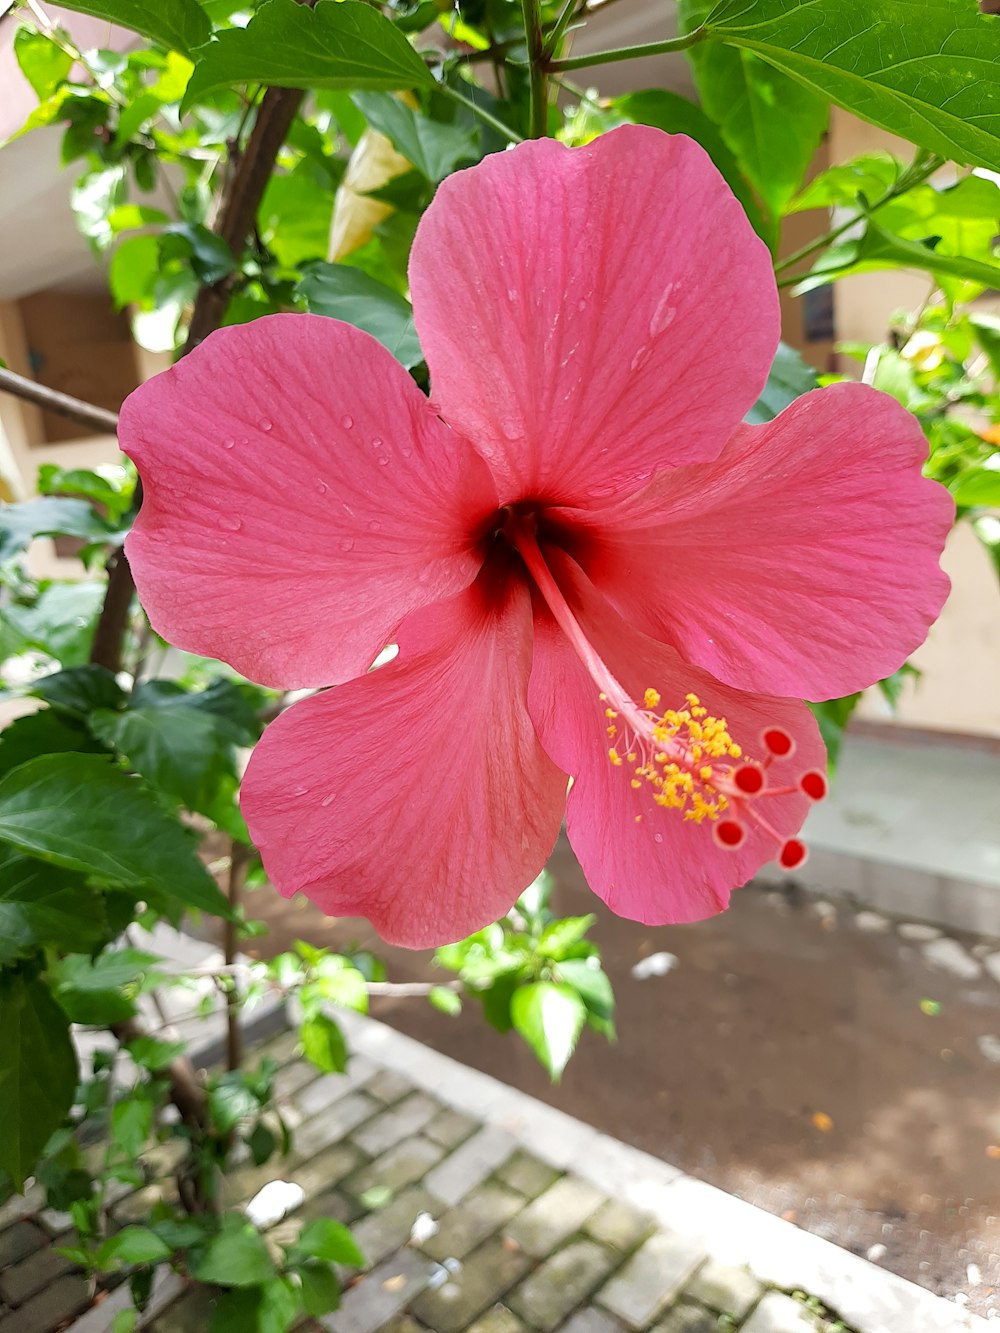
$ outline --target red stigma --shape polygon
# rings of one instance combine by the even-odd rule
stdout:
[[[800,789],[813,801],[822,801],[828,793],[828,785],[826,777],[823,773],[817,770],[811,770],[804,773],[799,780]]]
[[[790,871],[798,868],[804,864],[808,855],[808,849],[802,841],[796,838],[787,839],[781,849],[778,860],[782,869]]]
[[[770,727],[763,732],[762,741],[770,754],[777,758],[784,758],[790,756],[795,748],[794,741],[790,734],[780,727]]]
[[[737,768],[733,774],[732,781],[739,791],[746,795],[754,795],[761,791],[765,781],[763,771],[757,766],[750,764],[744,764]]]
[[[746,837],[746,829],[735,820],[727,819],[716,823],[713,827],[713,834],[718,844],[725,849],[730,850],[740,846]]]

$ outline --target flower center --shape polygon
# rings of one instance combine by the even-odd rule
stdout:
[[[767,726],[758,738],[763,760],[745,756],[744,747],[731,735],[726,718],[712,716],[696,694],[688,692],[681,707],[661,709],[661,694],[655,687],[646,688],[641,705],[621,685],[590,642],[552,574],[537,541],[533,519],[512,513],[504,530],[509,542],[518,550],[541,595],[597,687],[597,699],[603,708],[608,740],[607,758],[636,791],[649,790],[655,806],[680,811],[685,820],[712,823],[715,842],[723,850],[737,850],[753,828],[774,842],[777,863],[788,871],[799,868],[807,858],[807,847],[798,837],[787,838],[774,828],[765,814],[767,799],[798,794],[817,802],[827,795],[827,778],[818,770],[802,770],[792,782],[769,785],[769,769],[776,760],[791,760],[795,749],[794,738],[781,726]]]

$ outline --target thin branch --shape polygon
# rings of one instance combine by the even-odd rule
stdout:
[[[685,50],[705,39],[706,34],[703,29],[695,29],[691,33],[662,41],[603,51],[564,59],[550,60],[545,65],[546,73],[564,73],[576,69],[631,60],[648,56],[672,53]]]
[[[108,410],[47,387],[0,366],[0,390],[26,401],[34,403],[45,410],[65,417],[101,433],[115,433],[118,425],[118,415]]]
[[[249,857],[249,849],[236,839],[232,838],[228,885],[228,900],[231,911],[224,922],[224,960],[227,965],[233,964],[236,958],[238,938],[238,924],[236,912],[241,903]],[[240,988],[235,974],[230,974],[225,992],[227,1025],[227,1068],[231,1071],[239,1070],[242,1060],[242,1034],[239,1014],[241,1002]]]
[[[544,137],[547,131],[547,117],[546,60],[545,43],[540,0],[521,0],[528,56],[530,105],[529,110],[529,135],[533,138]]]

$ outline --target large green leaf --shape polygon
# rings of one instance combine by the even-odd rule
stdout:
[[[369,124],[388,138],[396,148],[421,174],[434,183],[440,182],[460,164],[477,160],[481,155],[477,131],[468,124],[437,122],[388,93],[357,93],[353,99]]]
[[[0,966],[5,966],[45,945],[60,949],[88,949],[96,946],[105,935],[106,923],[101,896],[76,873],[23,855],[7,845],[0,843]]]
[[[156,979],[157,974],[152,970],[158,959],[153,955],[130,948],[106,951],[95,958],[83,953],[71,953],[52,967],[53,990],[61,1006],[74,1023],[108,1025],[131,1017],[135,1011],[135,997]]]
[[[928,243],[908,239],[891,233],[869,217],[861,237],[830,247],[811,271],[804,277],[796,290],[803,292],[854,273],[892,268],[911,268],[932,273],[940,282],[950,279],[977,284],[978,288],[994,289],[1000,287],[1000,265],[961,255],[953,255],[939,250],[934,242],[938,238],[928,238]]]
[[[105,522],[86,500],[57,497],[45,497],[35,500],[0,507],[0,563],[25,549],[34,537],[64,535],[81,538],[89,542],[110,542],[120,535],[117,530]]]
[[[408,369],[420,363],[424,357],[414,328],[412,308],[406,299],[358,268],[322,262],[311,265],[297,288],[311,312],[339,319],[363,329],[377,339]]]
[[[77,1060],[69,1034],[68,1019],[42,983],[17,974],[0,977],[0,1011],[3,1015],[0,1031],[0,1164],[19,1190],[35,1166],[40,1153],[72,1105],[78,1079]]]
[[[38,857],[124,886],[153,889],[172,902],[226,915],[227,901],[197,857],[191,838],[147,788],[100,756],[77,754],[44,755],[20,766],[0,780],[0,839]]]
[[[100,744],[86,728],[81,719],[62,714],[51,708],[43,708],[20,717],[0,730],[0,776],[41,755],[66,752],[83,753],[107,753]]]
[[[706,150],[742,205],[756,231],[770,244],[773,240],[773,229],[765,220],[734,155],[723,139],[718,127],[698,105],[679,94],[663,89],[652,89],[628,94],[614,100],[614,109],[633,123],[649,125],[669,133],[682,133],[695,140]]]
[[[246,27],[222,31],[200,53],[183,102],[187,106],[207,93],[229,85],[250,82],[307,89],[372,89],[389,91],[433,86],[434,80],[426,65],[404,36],[381,13],[358,0],[320,0],[313,9],[294,0],[266,0]]]
[[[571,985],[546,982],[539,982],[518,988],[512,996],[510,1011],[513,1026],[526,1041],[554,1081],[558,1081],[573,1051],[586,1018],[586,1009],[583,999]]]
[[[89,654],[94,629],[106,592],[106,582],[94,580],[77,582],[53,583],[42,592],[33,606],[9,605],[2,614],[29,646],[44,652],[66,667],[84,664]]]
[[[190,54],[192,49],[208,41],[212,31],[210,21],[198,0],[59,0],[60,7],[110,21],[140,33],[167,48]]]
[[[755,52],[717,42],[704,42],[690,49],[689,54],[702,104],[772,214],[778,217],[801,183],[827,125],[828,99],[821,91],[808,89],[762,60]],[[691,31],[712,18],[712,0],[680,0],[679,12],[682,31]]]
[[[234,772],[230,746],[221,736],[215,720],[207,713],[179,705],[153,708],[130,708],[124,711],[98,710],[90,715],[89,726],[98,739],[127,758],[133,768],[153,786],[169,794],[190,810],[204,812],[213,804],[220,787]]]
[[[229,1287],[254,1286],[274,1278],[275,1269],[265,1242],[252,1224],[236,1215],[230,1215],[224,1221],[222,1231],[211,1240],[203,1253],[191,1265],[192,1275],[199,1281]]]
[[[795,349],[781,341],[778,347],[767,382],[758,400],[746,415],[745,420],[753,425],[772,420],[802,394],[816,388],[818,383],[816,371],[800,355]]]
[[[13,48],[19,67],[31,85],[41,103],[52,95],[69,74],[74,62],[73,57],[42,33],[27,27],[18,27],[14,34]]]
[[[1000,154],[1000,19],[979,13],[972,0],[754,0],[722,0],[704,20],[709,49],[720,43],[754,55],[797,81],[817,97],[828,98],[859,117],[948,158],[995,170]],[[793,106],[782,98],[775,107],[778,113],[793,120]],[[706,58],[696,54],[696,66]]]

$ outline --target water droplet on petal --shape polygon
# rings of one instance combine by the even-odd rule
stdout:
[[[630,364],[631,370],[635,371],[639,369],[648,361],[650,354],[650,349],[647,345],[643,345],[637,351],[633,357]]]
[[[344,537],[340,539],[339,545],[341,550],[347,552],[353,550],[355,543],[353,538],[349,537]]]
[[[354,424],[353,418],[348,415],[342,416],[341,423],[345,429],[351,429]]]
[[[228,450],[233,448],[235,445],[235,439],[228,437],[223,440],[223,447]]]
[[[308,793],[309,788],[303,785],[298,785],[292,789],[292,794],[295,796],[302,796]]]
[[[259,419],[258,425],[261,430],[265,432],[271,431],[273,424],[267,417]]]
[[[334,801],[335,797],[335,793],[332,792],[325,797],[321,802],[322,807],[327,807]]]
[[[327,493],[329,488],[327,484],[322,481],[318,481],[316,488],[317,492],[322,495]]]
[[[389,462],[389,458],[387,454],[380,454],[378,459],[378,463],[382,466],[386,466]]]
[[[404,459],[409,459],[412,455],[412,449],[407,447],[403,447],[400,451]]]
[[[384,443],[381,437],[375,437],[371,442],[372,448],[378,450],[382,448]]]
[[[584,312],[587,307],[587,303],[586,299],[580,299],[577,307],[579,312]]]
[[[242,527],[242,521],[239,517],[231,515],[224,515],[219,518],[218,522],[220,527],[227,531],[236,532],[240,531]]]
[[[519,298],[518,293],[515,289],[508,289],[507,295],[510,302],[513,303],[517,302]]]
[[[382,523],[378,520],[372,519],[368,525],[370,531],[375,532],[381,531]]]
[[[662,844],[663,840],[663,835],[660,833],[655,833],[654,836],[654,842],[658,844]]]

